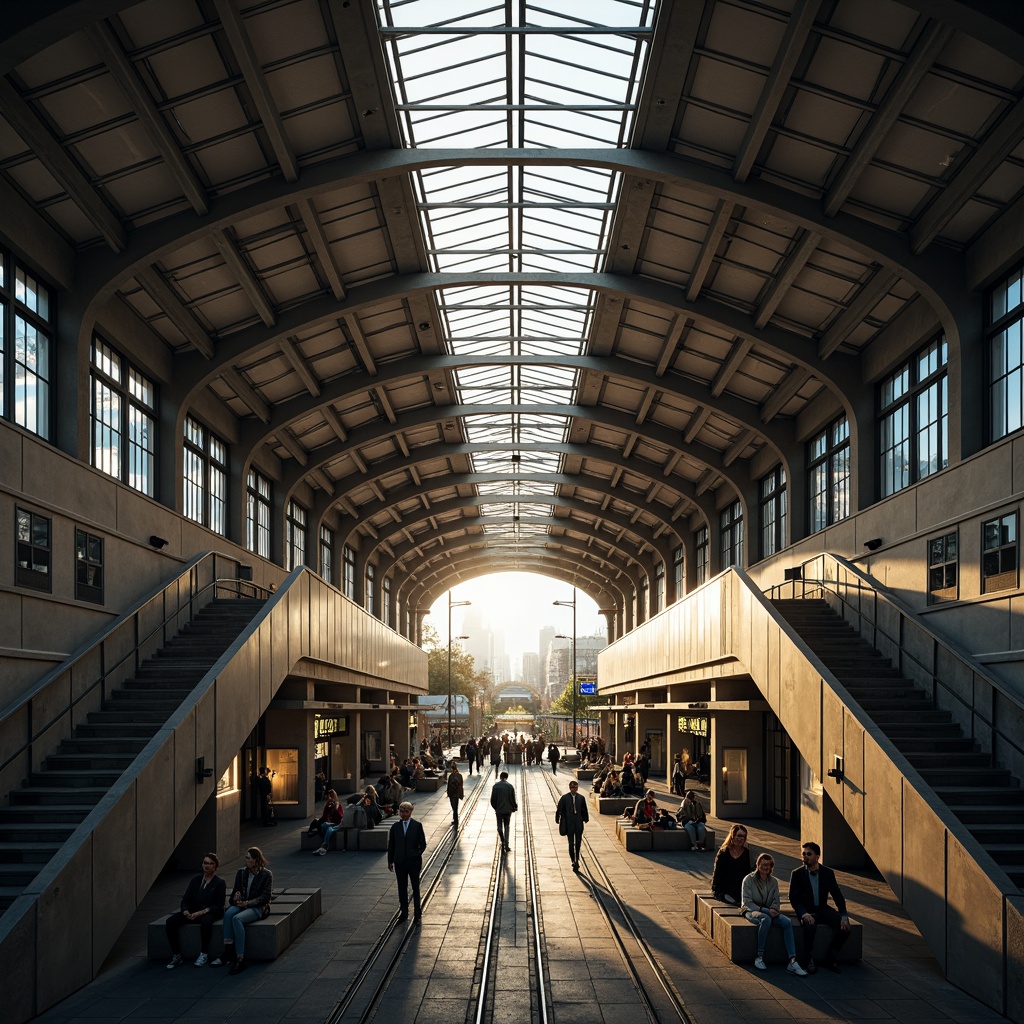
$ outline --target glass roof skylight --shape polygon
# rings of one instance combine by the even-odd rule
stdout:
[[[378,0],[378,14],[404,145],[411,148],[604,149],[628,145],[657,0],[599,0],[550,6],[519,0],[490,5],[465,0]],[[565,442],[571,418],[563,415],[534,416],[529,406],[575,405],[578,373],[559,364],[561,358],[584,353],[597,297],[589,291],[557,285],[484,284],[437,290],[436,297],[449,352],[458,357],[491,356],[491,365],[469,365],[452,373],[461,404],[497,408],[463,423],[469,441],[507,445],[508,451],[473,455],[476,472],[558,473],[562,455],[517,449],[519,445]],[[603,268],[620,177],[600,169],[563,166],[526,168],[514,165],[493,167],[439,167],[414,174],[414,185],[431,269],[438,273],[589,273]]]

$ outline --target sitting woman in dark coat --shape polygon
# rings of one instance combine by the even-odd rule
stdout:
[[[747,845],[747,829],[742,825],[734,824],[730,829],[715,857],[711,887],[715,898],[731,904],[740,904],[743,879],[752,871],[749,849]]]
[[[192,878],[181,900],[180,910],[168,918],[165,925],[167,937],[173,954],[166,969],[174,969],[182,963],[178,930],[189,922],[199,923],[200,929],[201,952],[193,965],[202,968],[208,961],[209,946],[213,924],[223,916],[226,891],[226,882],[216,874],[219,863],[217,855],[211,852],[204,855],[202,863],[202,873]]]
[[[264,918],[270,914],[273,878],[262,852],[255,846],[247,850],[245,857],[246,866],[237,872],[230,897],[229,906],[224,915],[224,950],[223,955],[212,962],[211,967],[219,967],[226,963],[233,963],[230,973],[237,974],[244,970],[247,965],[244,957],[245,943],[245,925]]]

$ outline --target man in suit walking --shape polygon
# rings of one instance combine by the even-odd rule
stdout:
[[[511,814],[518,810],[516,794],[514,788],[508,781],[508,772],[503,770],[500,774],[500,780],[493,785],[490,798],[491,805],[496,814],[498,835],[503,851],[507,853],[510,848],[509,836]]]
[[[823,966],[838,974],[842,972],[837,961],[838,952],[850,936],[850,923],[845,899],[838,884],[834,871],[820,863],[820,846],[813,842],[805,842],[802,846],[802,865],[791,873],[789,899],[801,923],[803,931],[805,961],[802,965],[810,975],[817,969],[813,959],[813,948],[817,925],[823,924],[833,928],[833,938]],[[836,910],[827,904],[830,894],[835,901]]]
[[[388,842],[388,869],[396,874],[400,906],[400,920],[408,919],[408,886],[411,881],[414,910],[414,918],[417,922],[421,919],[420,876],[422,865],[422,855],[427,845],[422,824],[412,818],[413,804],[405,800],[399,807],[400,820],[390,827]]]
[[[459,803],[464,797],[464,788],[463,777],[459,771],[456,762],[452,761],[446,789],[447,795],[452,808],[453,820],[453,828],[457,833],[459,825]]]
[[[555,817],[561,835],[567,836],[570,859],[575,872],[579,872],[579,853],[585,823],[589,821],[589,813],[586,801],[578,792],[578,782],[574,781],[569,782],[569,793],[563,795],[558,802]]]

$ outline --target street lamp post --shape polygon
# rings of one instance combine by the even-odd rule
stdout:
[[[452,626],[452,607],[470,606],[472,602],[467,600],[463,601],[453,601],[451,591],[448,591],[448,652],[447,711],[447,735],[449,751],[452,746]],[[461,636],[457,639],[465,639],[469,637]]]
[[[577,632],[576,625],[577,591],[574,586],[572,601],[554,601],[553,605],[558,606],[571,607],[573,612],[572,643],[572,714],[573,718],[572,727],[572,742],[575,747],[577,740],[577,690],[576,667],[576,638]]]

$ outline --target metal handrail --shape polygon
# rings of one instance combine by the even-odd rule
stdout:
[[[241,597],[243,590],[250,590],[253,596],[269,596],[269,589],[237,577],[221,577],[217,575],[217,558],[239,565],[237,557],[208,550],[194,557],[177,576],[115,619],[109,626],[45,675],[38,683],[0,714],[0,727],[21,710],[26,709],[26,740],[0,764],[0,773],[27,752],[30,763],[33,745],[65,716],[72,716],[76,707],[130,660],[134,659],[136,670],[140,665],[139,652],[160,633],[166,635],[167,626],[204,595],[225,589],[232,590]],[[45,723],[37,727],[33,725],[33,701],[63,676],[68,676],[68,694],[63,706],[53,712]],[[117,637],[125,626],[130,624],[134,641],[124,654],[107,666],[104,645]],[[99,659],[99,674],[76,694],[75,668],[86,663],[88,658],[97,652]],[[163,604],[162,619],[142,637],[139,632],[141,617],[159,601]],[[212,577],[208,582],[198,585],[199,568],[208,560],[211,566]],[[177,606],[167,613],[167,594],[172,591],[178,593]],[[184,597],[179,593],[182,582],[187,582],[188,589]],[[69,717],[70,728],[73,728],[73,717]],[[106,698],[105,688],[100,700]]]
[[[897,668],[903,676],[906,662],[918,667],[919,674],[931,682],[931,706],[939,708],[938,691],[970,713],[972,737],[975,718],[982,722],[1024,759],[1024,748],[1016,737],[999,728],[994,715],[985,712],[986,705],[995,709],[995,702],[968,701],[955,689],[944,682],[938,670],[938,653],[943,649],[975,678],[982,681],[1017,709],[1024,711],[1024,702],[1018,694],[975,662],[971,655],[923,624],[911,609],[904,607],[898,599],[884,591],[884,587],[846,559],[832,553],[823,552],[801,564],[801,579],[792,579],[769,588],[763,592],[770,601],[784,597],[787,592],[796,597],[800,587],[800,598],[831,594],[843,607],[871,626],[871,647],[880,649],[879,638],[888,643],[897,655]],[[909,650],[905,642],[905,626],[909,622],[928,641],[931,657],[928,665]],[[879,623],[878,611],[880,603],[894,611],[898,625],[896,636]],[[828,578],[828,561],[835,563],[835,579]],[[840,580],[839,571],[846,573],[854,582]],[[851,590],[856,593],[856,602],[846,596]],[[821,563],[820,571],[815,575],[814,563]],[[870,597],[869,603],[863,600],[865,593]]]

